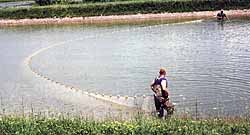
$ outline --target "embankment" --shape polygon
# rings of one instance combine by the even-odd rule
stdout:
[[[250,4],[249,0],[201,0],[203,1],[197,0],[193,0],[165,1],[161,0],[159,1],[136,1],[114,2],[94,3],[70,4],[62,5],[40,6],[27,7],[17,8],[10,8],[0,9],[0,18],[5,19],[13,19],[36,18],[50,18],[57,17],[61,18],[68,17],[79,17],[100,16],[118,15],[139,14],[153,13],[178,12],[183,12],[206,11],[214,11],[223,8],[227,10],[244,9],[250,9]]]
[[[0,20],[0,26],[8,26],[27,25],[31,25],[52,24],[100,24],[121,23],[138,23],[146,21],[160,21],[158,20],[165,21],[188,20],[199,19],[203,19],[212,18],[216,15],[218,11],[202,11],[198,12],[193,12],[173,13],[168,13],[148,14],[144,14],[124,15],[116,15],[104,16],[84,17],[75,17],[69,18],[71,17],[59,18],[50,18],[30,19],[4,19]],[[250,10],[228,10],[224,12],[231,18],[244,17],[250,18]]]

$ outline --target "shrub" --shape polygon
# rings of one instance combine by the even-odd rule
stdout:
[[[180,12],[195,11],[214,10],[218,10],[222,8],[227,9],[237,9],[250,8],[250,1],[246,0],[236,1],[229,0],[219,1],[203,0],[205,1],[188,1],[185,0],[181,1],[141,1],[119,2],[98,3],[84,4],[74,4],[60,5],[56,5],[37,7],[33,7],[27,8],[28,7],[19,8],[14,8],[0,9],[0,18],[9,18],[13,19],[30,18],[38,18],[61,17],[81,17],[79,16],[85,17],[89,16],[110,15],[132,14],[141,13],[150,13],[173,12]]]
[[[48,5],[49,5],[53,3],[53,0],[35,0],[36,3],[41,6]]]

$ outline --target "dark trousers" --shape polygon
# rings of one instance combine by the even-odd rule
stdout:
[[[154,94],[155,107],[158,114],[158,117],[163,117],[164,115],[164,110],[163,105],[160,101],[160,99],[156,96]]]

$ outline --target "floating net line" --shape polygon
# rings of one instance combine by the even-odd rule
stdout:
[[[102,93],[94,92],[90,92],[86,90],[78,88],[69,84],[68,84],[54,80],[47,76],[41,72],[39,72],[34,68],[31,65],[33,58],[41,53],[42,53],[52,48],[64,45],[71,42],[76,41],[80,41],[87,38],[100,37],[104,36],[104,34],[99,34],[101,35],[88,36],[82,37],[82,38],[65,41],[55,44],[49,46],[41,49],[33,53],[25,59],[25,64],[26,64],[33,74],[45,80],[60,86],[64,87],[69,90],[77,92],[81,92],[83,94],[88,95],[97,99],[107,101],[121,105],[129,107],[133,107],[147,111],[151,111],[154,110],[154,103],[152,94],[148,95],[122,96],[118,95],[110,95]],[[204,109],[204,113],[206,113],[206,111],[210,111],[213,110],[218,111],[218,109],[221,113],[222,108],[222,104],[230,103],[235,102],[241,102],[245,104],[246,103],[248,99],[247,98],[236,100],[236,99],[225,101],[220,101],[210,102],[204,103],[200,102],[198,98],[186,98],[179,95],[176,96],[172,96],[169,98],[174,100],[173,101],[178,108],[180,113],[181,112],[185,113],[189,112],[197,114],[199,110],[199,112],[203,112],[203,111],[198,109]],[[152,28],[156,26],[145,26],[147,27],[133,28],[129,28],[125,30],[119,30],[110,32],[113,34],[117,32],[125,32],[134,31],[138,29],[147,28]],[[173,24],[175,25],[177,24],[194,23],[198,23],[203,21],[201,20],[197,20],[193,21],[190,21],[178,23]],[[245,105],[245,112],[249,112],[249,107]],[[172,24],[164,24],[161,26],[170,25],[174,25]],[[182,99],[180,100],[176,100],[181,97]],[[160,25],[156,25],[157,28]],[[208,100],[209,102],[209,96],[208,98],[207,102]]]

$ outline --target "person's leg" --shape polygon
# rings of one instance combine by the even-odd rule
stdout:
[[[161,119],[164,115],[164,107],[161,103],[160,112],[159,110],[159,115],[158,115]]]
[[[174,111],[174,106],[169,100],[169,98],[166,98],[164,101],[163,106],[164,104],[163,108],[167,111],[167,115],[172,115]]]
[[[156,111],[159,112],[160,110],[160,103],[158,98],[154,95],[154,99]]]
[[[157,114],[159,117],[163,117],[164,111],[162,107],[161,108],[161,103],[158,98],[154,95],[155,106],[156,108]]]

